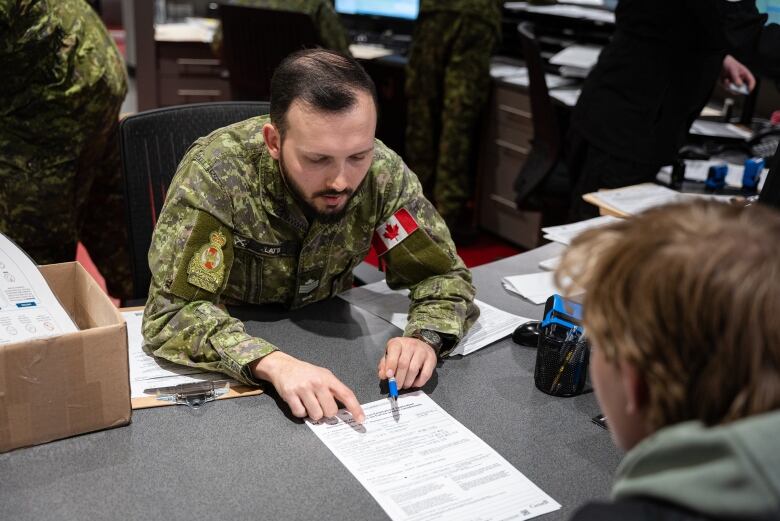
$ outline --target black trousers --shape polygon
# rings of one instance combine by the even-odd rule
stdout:
[[[576,129],[572,129],[569,134],[567,142],[567,164],[573,189],[569,220],[573,222],[599,216],[598,208],[582,200],[582,195],[602,189],[617,188],[631,185],[653,181],[662,164],[647,164],[629,160],[618,157],[591,144]]]

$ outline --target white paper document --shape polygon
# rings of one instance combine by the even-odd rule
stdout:
[[[396,407],[386,399],[362,405],[367,418],[362,425],[354,422],[349,414],[342,410],[336,417],[316,423],[306,421],[311,429],[368,491],[393,521],[463,521],[467,520],[502,521],[529,519],[559,509],[560,505],[531,481],[476,435],[452,417],[421,391],[400,395]]]
[[[586,6],[557,4],[551,5],[532,5],[527,2],[505,2],[504,7],[509,10],[520,10],[530,12],[588,20],[605,23],[615,23],[615,13],[601,9],[591,8]]]
[[[155,41],[184,42],[202,42],[209,43],[212,41],[218,22],[212,19],[192,18],[188,18],[185,22],[157,24],[155,26]]]
[[[699,198],[726,202],[732,200],[731,196],[696,194],[684,194],[668,188],[650,183],[644,183],[623,188],[599,191],[587,195],[593,198],[601,205],[625,215],[635,215],[651,208],[668,204],[690,201]]]
[[[709,121],[698,119],[691,125],[689,132],[691,134],[712,137],[718,137],[738,139],[743,140],[749,140],[752,136],[752,132],[729,123]]]
[[[359,59],[370,60],[391,55],[395,52],[388,48],[379,45],[363,44],[351,44],[349,47],[350,52],[354,58]]]
[[[593,69],[597,62],[603,47],[594,46],[574,45],[570,45],[554,55],[550,58],[549,63],[560,66],[572,67],[587,70]]]
[[[0,344],[17,342],[75,332],[79,329],[57,299],[33,261],[17,246],[4,235],[0,233]]]
[[[549,95],[561,103],[566,106],[572,107],[576,106],[581,93],[581,89],[569,87],[567,88],[559,88],[555,89],[550,87]]]
[[[128,354],[130,374],[131,398],[149,397],[156,395],[153,391],[146,393],[147,389],[151,390],[185,384],[207,381],[227,381],[232,386],[242,384],[222,374],[210,372],[173,363],[166,360],[151,356],[143,351],[142,321],[143,317],[143,311],[127,311],[121,312],[127,324],[128,338]]]
[[[520,86],[527,87],[530,85],[530,81],[527,68],[523,67],[511,67],[515,70],[510,70],[509,66],[503,65],[495,65],[491,67],[491,77],[495,78],[499,78],[504,82]],[[545,81],[548,89],[570,87],[578,82],[569,78],[563,78],[562,76],[553,74],[545,74]]]
[[[502,283],[505,289],[522,297],[536,304],[544,304],[551,295],[556,294],[560,294],[563,292],[555,285],[554,278],[554,272],[544,272],[521,275],[507,276],[502,279]]]
[[[547,271],[553,271],[557,269],[561,261],[561,257],[557,256],[546,260],[540,261],[538,265],[540,269]]]
[[[601,227],[615,222],[619,222],[621,219],[610,216],[602,216],[582,221],[564,225],[541,228],[545,238],[565,245],[570,245],[573,239],[582,233],[588,230]]]
[[[404,329],[408,322],[408,311],[410,303],[407,290],[396,291],[389,288],[384,280],[378,282],[354,288],[340,294],[342,299],[387,321],[399,328]],[[480,316],[461,340],[450,355],[467,355],[510,335],[516,327],[532,319],[526,318],[503,311],[479,300],[475,300],[475,304],[480,308]]]

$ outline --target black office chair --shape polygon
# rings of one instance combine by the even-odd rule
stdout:
[[[227,125],[269,112],[269,104],[265,102],[215,102],[177,106],[147,111],[127,117],[120,124],[120,150],[126,190],[125,194],[131,255],[131,266],[133,278],[133,299],[144,299],[147,295],[151,279],[147,258],[153,230],[165,199],[168,187],[180,161],[191,144],[197,139]]]
[[[285,57],[294,51],[321,46],[320,38],[313,21],[308,14],[226,4],[219,6],[223,34],[222,59],[229,73],[232,97],[235,100],[261,100],[270,99],[270,80],[275,69]]]
[[[517,27],[522,44],[524,58],[528,71],[531,106],[534,134],[531,151],[514,184],[516,205],[521,209],[554,211],[555,214],[566,213],[565,208],[568,204],[570,188],[563,158],[563,136],[559,122],[559,114],[552,102],[545,77],[545,67],[533,25],[529,22],[524,22]]]

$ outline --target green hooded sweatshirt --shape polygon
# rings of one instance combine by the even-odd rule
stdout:
[[[665,428],[642,441],[627,454],[617,470],[612,499],[619,500],[642,497],[660,500],[712,517],[753,518],[772,518],[780,515],[780,410],[709,428],[698,422],[687,422]]]

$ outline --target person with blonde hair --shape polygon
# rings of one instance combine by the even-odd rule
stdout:
[[[590,503],[575,513],[573,520],[694,519],[780,519],[780,326],[777,319],[780,306],[780,213],[764,205],[737,207],[720,203],[699,201],[651,210],[634,218],[584,233],[573,242],[556,274],[559,282],[585,290],[583,305],[585,330],[591,344],[591,379],[615,443],[628,452],[618,468],[612,492],[613,503]]]

